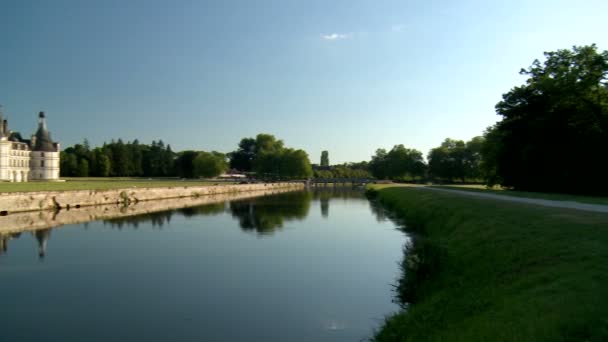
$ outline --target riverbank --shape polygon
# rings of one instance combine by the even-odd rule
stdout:
[[[99,220],[118,219],[167,211],[198,207],[209,205],[216,205],[219,209],[224,208],[226,202],[279,194],[294,191],[288,187],[268,190],[218,194],[214,195],[166,199],[161,199],[150,201],[142,201],[126,206],[119,204],[110,204],[95,206],[89,206],[67,210],[27,211],[0,216],[0,240],[3,236],[30,231],[58,227],[71,224],[76,224]]]
[[[58,181],[40,181],[18,182],[0,182],[0,193],[21,192],[60,191],[91,190],[101,190],[122,189],[135,187],[140,188],[169,187],[180,187],[203,186],[233,184],[237,184],[237,182],[227,180],[211,180],[189,179],[165,178],[145,178],[123,177],[76,177],[72,178],[62,178]]]
[[[379,202],[405,224],[405,230],[411,234],[414,242],[408,249],[402,265],[403,273],[397,292],[398,298],[412,304],[404,304],[406,310],[388,319],[375,338],[379,341],[450,341],[454,340],[471,341],[535,341],[576,340],[599,341],[608,339],[608,267],[608,215],[567,209],[560,209],[470,197],[409,187],[375,187],[375,196]]]
[[[299,189],[304,188],[304,183],[267,183],[245,184],[186,186],[154,187],[150,188],[141,187],[135,187],[104,190],[51,191],[25,192],[0,193],[0,214],[5,215],[18,212],[60,209],[81,208],[79,207],[112,204],[127,204],[160,199],[164,199],[194,197],[233,193],[271,190],[288,188]]]

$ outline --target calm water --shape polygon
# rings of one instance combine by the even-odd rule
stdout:
[[[359,192],[296,192],[132,217],[86,223],[13,235],[6,243],[6,251],[0,254],[0,341],[357,341],[370,337],[385,316],[399,309],[393,302],[392,286],[397,276],[405,237],[391,221],[378,220],[369,203]]]

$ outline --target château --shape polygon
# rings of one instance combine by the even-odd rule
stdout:
[[[59,179],[60,161],[60,144],[52,141],[50,133],[47,128],[45,113],[40,111],[38,121],[38,129],[31,139],[24,139],[19,132],[14,132],[9,130],[7,121],[0,111],[0,181],[19,182],[26,182],[32,180],[44,180],[51,181]]]

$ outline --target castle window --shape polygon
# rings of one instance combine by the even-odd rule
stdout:
[[[41,157],[44,157],[45,156],[43,151],[41,154]]]
[[[41,167],[44,167],[44,160],[42,160],[41,163]]]

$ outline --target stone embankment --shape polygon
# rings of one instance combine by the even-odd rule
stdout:
[[[126,206],[122,204],[105,204],[97,206],[89,206],[67,210],[30,211],[10,214],[5,216],[0,216],[0,239],[5,235],[48,228],[53,228],[69,224],[75,224],[98,220],[110,219],[147,214],[168,210],[172,210],[230,201],[240,200],[292,191],[291,187],[282,187],[269,190],[249,191],[245,192],[216,194],[205,196],[164,199],[149,201],[142,201]]]
[[[4,215],[21,212],[66,209],[113,204],[126,205],[150,200],[184,198],[257,191],[266,191],[280,189],[292,189],[305,188],[303,183],[260,183],[256,184],[222,185],[154,188],[133,188],[106,190],[51,191],[38,192],[0,193],[0,214]]]

